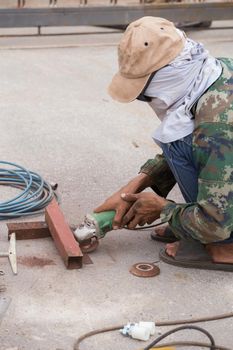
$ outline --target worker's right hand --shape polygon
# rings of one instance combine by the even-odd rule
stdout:
[[[115,210],[116,212],[113,222],[112,227],[113,225],[113,229],[119,229],[123,227],[122,222],[122,220],[125,215],[133,204],[134,203],[129,203],[125,201],[121,198],[121,194],[124,193],[129,193],[134,194],[140,192],[149,186],[150,182],[148,176],[145,174],[139,174],[139,175],[129,182],[127,185],[123,187],[108,198],[102,204],[96,208],[94,210],[95,213],[99,213],[104,211]]]
[[[132,205],[132,203],[128,203],[124,202],[121,198],[121,194],[123,193],[123,189],[119,191],[118,191],[104,201],[105,202],[95,209],[94,210],[95,213],[99,213],[105,211],[113,210],[116,212],[112,225],[113,229],[117,229],[122,228],[121,221],[122,223],[122,219],[125,215]]]

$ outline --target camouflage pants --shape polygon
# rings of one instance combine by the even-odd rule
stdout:
[[[193,156],[198,174],[198,190],[197,201],[183,204],[170,203],[165,207],[161,214],[161,218],[163,222],[169,222],[173,231],[178,238],[193,239],[199,240],[203,243],[207,243],[226,240],[230,236],[233,231],[233,59],[221,59],[223,70],[221,75],[218,79],[199,100],[196,107],[195,118],[195,129],[193,135]],[[153,184],[152,188],[159,194],[166,197],[176,181],[163,155],[159,155],[154,159],[147,161],[145,165],[141,168],[141,172],[147,173],[153,179]]]

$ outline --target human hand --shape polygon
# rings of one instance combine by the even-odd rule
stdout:
[[[138,225],[142,226],[146,224],[150,224],[154,221],[159,218],[162,210],[166,205],[168,201],[154,193],[146,192],[137,194],[125,193],[121,193],[121,198],[126,202],[131,204],[129,209],[124,216],[122,220],[122,224],[123,226],[127,225],[128,228],[131,229],[135,228]]]
[[[126,202],[122,200],[121,195],[121,191],[118,191],[105,200],[103,204],[96,208],[94,210],[95,213],[98,213],[106,211],[113,210],[116,212],[113,221],[112,225],[113,229],[117,229],[122,227],[121,223],[122,219],[122,218],[129,209],[132,204]]]
[[[105,200],[103,204],[94,209],[94,212],[99,213],[104,211],[115,210],[116,212],[113,222],[113,229],[118,229],[123,227],[122,223],[122,219],[123,217],[134,203],[132,202],[128,202],[122,199],[121,194],[124,193],[135,193],[140,191],[144,189],[148,186],[149,186],[149,181],[150,181],[147,175],[145,174],[140,174],[137,176],[126,185],[116,192],[111,196]]]

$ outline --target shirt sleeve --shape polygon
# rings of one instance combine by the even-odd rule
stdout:
[[[152,181],[152,185],[151,188],[159,195],[163,197],[167,197],[168,194],[174,186],[176,182],[176,181],[167,163],[163,154],[158,154],[154,159],[150,159],[141,167],[140,172],[149,175]]]

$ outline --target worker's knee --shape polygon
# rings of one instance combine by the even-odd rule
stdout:
[[[217,228],[215,232],[214,233],[214,237],[215,237],[214,241],[222,241],[227,239],[231,237],[232,230],[228,227],[222,226],[218,228]]]

